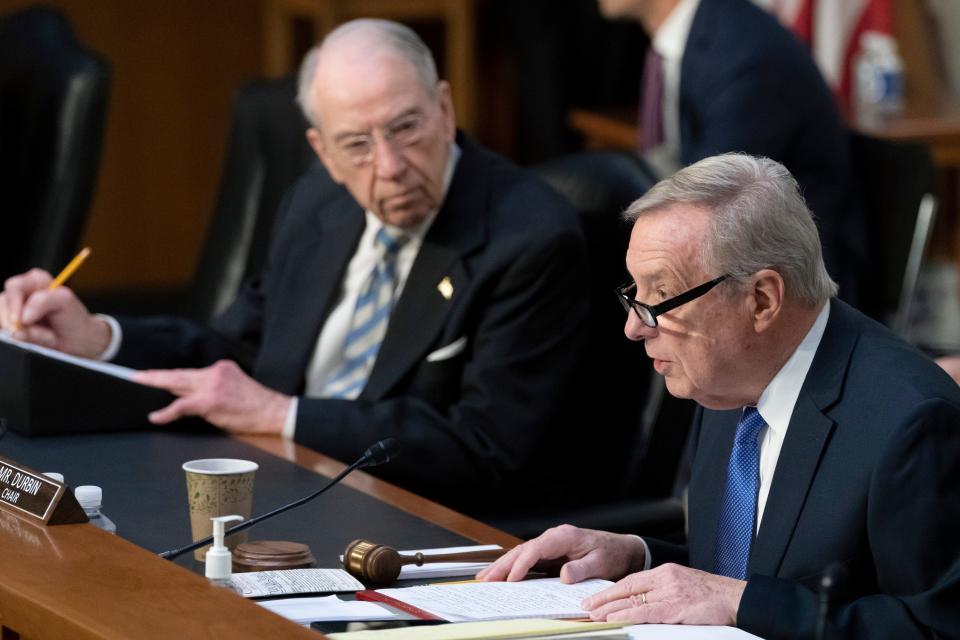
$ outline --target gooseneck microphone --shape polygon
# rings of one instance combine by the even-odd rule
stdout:
[[[846,578],[847,572],[843,565],[835,563],[828,566],[821,578],[820,583],[818,613],[815,632],[815,640],[826,640],[827,627],[830,611],[833,601]]]
[[[368,468],[384,464],[395,458],[399,451],[399,445],[397,440],[391,437],[383,439],[367,449],[361,457],[347,467],[320,489],[314,493],[262,515],[252,518],[233,527],[226,531],[226,535],[239,532],[247,529],[258,523],[313,500],[340,482],[354,470]],[[212,535],[180,548],[162,552],[158,556],[171,560],[183,554],[211,543],[213,539]]]

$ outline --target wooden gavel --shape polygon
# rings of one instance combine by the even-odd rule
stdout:
[[[497,559],[510,549],[494,549],[430,555],[425,555],[419,552],[411,555],[404,555],[389,546],[378,544],[365,540],[355,540],[348,545],[343,556],[343,567],[352,575],[365,582],[380,584],[391,583],[398,578],[403,565],[412,565],[421,566],[427,563],[456,562],[490,562]]]

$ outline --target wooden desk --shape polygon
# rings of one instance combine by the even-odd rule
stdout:
[[[953,98],[941,98],[934,100],[907,104],[902,112],[883,116],[847,114],[846,119],[848,126],[855,131],[881,139],[922,142],[928,145],[938,166],[942,168],[960,168],[960,100]],[[628,107],[612,107],[598,110],[572,109],[568,117],[569,126],[584,136],[584,145],[590,149],[610,149],[633,150],[637,148],[638,133],[636,109]]]
[[[179,463],[187,459],[219,456],[248,458],[260,463],[255,490],[255,514],[311,492],[318,486],[316,473],[330,476],[343,467],[340,463],[299,446],[274,439],[232,439],[214,434],[144,432],[27,439],[10,433],[0,443],[4,455],[33,467],[64,472],[68,485],[99,484],[104,488],[104,512],[117,522],[121,537],[108,534],[88,524],[42,527],[0,512],[0,636],[1,640],[58,638],[85,639],[258,638],[317,638],[321,636],[276,616],[224,589],[212,586],[199,574],[203,567],[188,554],[175,563],[160,559],[154,553],[189,541],[185,483]],[[349,540],[364,537],[404,548],[464,544],[470,541],[514,545],[518,539],[358,471],[347,482],[311,504],[251,529],[253,539],[290,539],[310,543],[320,566],[336,566],[337,556]]]
[[[928,145],[937,167],[948,169],[960,168],[960,100],[953,98],[939,98],[939,99],[907,104],[901,113],[885,115],[847,115],[846,120],[851,129],[863,134],[887,140],[920,142]]]
[[[639,132],[636,109],[627,107],[612,107],[597,110],[577,109],[571,110],[568,116],[568,122],[570,126],[584,137],[584,146],[589,150],[611,149],[633,151],[637,149],[639,137]]]
[[[929,252],[932,256],[955,261],[960,259],[960,223],[958,219],[957,204],[960,199],[960,99],[948,97],[910,101],[900,113],[884,115],[846,114],[845,119],[850,129],[868,136],[894,141],[919,142],[928,146],[935,164],[942,172],[937,229],[943,231],[934,233]],[[637,148],[638,132],[635,107],[613,107],[600,110],[573,109],[568,116],[569,126],[584,136],[584,146],[589,149],[615,149],[633,151]]]

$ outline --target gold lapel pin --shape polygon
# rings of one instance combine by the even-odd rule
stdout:
[[[437,289],[442,296],[447,300],[449,300],[453,297],[454,289],[452,283],[449,277],[445,276],[437,285]]]

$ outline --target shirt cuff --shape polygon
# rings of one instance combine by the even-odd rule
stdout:
[[[96,314],[95,317],[102,319],[108,324],[111,332],[111,337],[107,347],[98,357],[98,360],[106,362],[111,361],[117,354],[120,348],[122,340],[122,330],[118,321],[111,316],[102,314]]]
[[[648,545],[642,537],[632,534],[627,534],[638,539],[642,544],[644,548],[644,565],[642,568],[643,572],[649,570],[652,566],[652,561],[650,549]]]
[[[281,435],[286,440],[293,440],[295,435],[298,405],[299,397],[293,397],[288,410]]]

